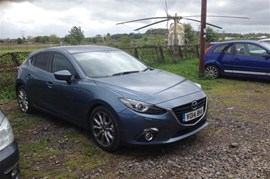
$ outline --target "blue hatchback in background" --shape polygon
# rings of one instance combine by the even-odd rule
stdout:
[[[205,54],[205,61],[204,63],[206,72],[210,77],[215,78],[225,75],[236,76],[243,76],[259,78],[270,78],[270,45],[269,43],[250,40],[240,40],[238,41],[216,42],[211,43]]]

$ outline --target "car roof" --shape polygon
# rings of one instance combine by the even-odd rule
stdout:
[[[31,53],[32,54],[41,53],[39,52],[54,51],[60,51],[64,52],[64,51],[68,53],[74,54],[75,53],[92,52],[97,51],[113,51],[118,50],[118,49],[106,46],[88,45],[76,45],[72,46],[62,46],[46,48],[40,49]]]
[[[237,43],[251,43],[255,44],[253,43],[257,44],[261,44],[261,42],[254,40],[234,40],[232,41],[215,42],[212,42],[209,44],[213,45],[218,44],[222,44]]]
[[[266,41],[270,41],[270,38],[265,38],[267,39],[260,39],[259,41],[263,42]]]
[[[0,123],[1,121],[4,117],[5,117],[1,110],[0,111]]]

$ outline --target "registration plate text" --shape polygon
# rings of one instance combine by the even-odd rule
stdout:
[[[183,114],[183,122],[187,122],[192,120],[203,115],[203,110],[204,112],[203,107],[202,107],[198,109],[187,113]]]

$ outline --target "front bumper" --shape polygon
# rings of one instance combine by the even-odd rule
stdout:
[[[192,124],[183,124],[175,114],[172,109],[165,113],[160,115],[153,115],[138,113],[128,108],[118,114],[120,127],[121,139],[124,144],[142,145],[146,145],[165,144],[176,142],[183,139],[195,134],[203,129],[208,125],[207,120],[207,98],[203,97],[198,99],[205,99],[205,106],[204,104],[205,109],[204,114],[197,120]],[[179,104],[180,99],[178,99],[172,102]],[[189,103],[183,103],[179,106],[184,105]],[[182,97],[180,101],[184,101]],[[147,141],[147,138],[152,139]],[[148,133],[148,136],[145,135]],[[148,131],[150,131],[150,135]]]
[[[11,143],[11,144],[2,150],[0,152],[0,178],[3,179],[18,179],[20,178],[19,163],[19,155],[18,146],[15,140]]]

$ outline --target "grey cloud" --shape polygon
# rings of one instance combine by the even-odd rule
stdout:
[[[110,26],[104,27],[103,24],[109,22],[113,24],[124,21],[132,20],[140,18],[152,17],[157,16],[157,12],[159,12],[159,16],[166,15],[164,10],[165,6],[165,0],[141,0],[137,1],[131,0],[74,0],[70,1],[66,0],[13,0],[7,1],[0,0],[0,14],[1,12],[1,8],[4,9],[9,7],[4,5],[10,2],[17,3],[28,1],[36,7],[42,8],[44,10],[48,13],[55,12],[63,12],[74,8],[77,9],[84,9],[85,17],[90,21],[95,21],[100,31],[106,31],[110,33],[119,33],[125,31],[133,31],[130,27],[135,25],[133,24],[129,24],[122,26]],[[246,31],[260,30],[264,32],[270,32],[270,0],[208,0],[207,11],[208,15],[222,15],[243,16],[250,17],[250,20],[217,18],[207,18],[208,22],[222,26],[227,31],[241,32]],[[179,15],[200,15],[201,7],[201,0],[167,0],[168,10],[170,15],[174,15],[176,13]],[[66,27],[72,26],[75,23],[82,22],[78,19],[81,12],[73,12],[76,14],[71,14],[61,17],[53,17],[66,24]],[[60,25],[56,31],[60,33],[61,26]],[[85,29],[85,32],[89,33],[95,33]],[[152,21],[143,21],[141,23],[149,23]],[[220,6],[221,3],[225,3],[225,6]],[[196,28],[198,24],[196,22],[194,28]],[[61,13],[54,13],[61,16]],[[64,33],[68,30],[65,28]],[[0,26],[1,24],[1,16],[0,18]],[[186,22],[190,23],[190,21],[182,21]],[[161,25],[160,25],[160,27],[166,27]],[[200,20],[199,16],[197,19]]]
[[[28,1],[29,2],[33,2],[35,0],[0,0],[0,3],[5,2],[23,2]]]

